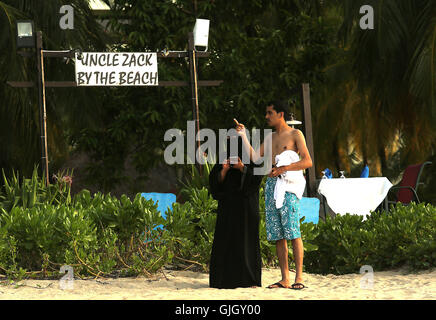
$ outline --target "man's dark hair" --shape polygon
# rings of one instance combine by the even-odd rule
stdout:
[[[273,106],[274,110],[278,113],[280,112],[284,112],[284,117],[285,121],[289,121],[290,119],[290,111],[288,102],[285,100],[273,100],[268,103],[267,106]]]

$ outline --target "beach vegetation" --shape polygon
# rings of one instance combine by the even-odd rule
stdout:
[[[375,271],[381,271],[405,267],[409,272],[427,269],[436,267],[436,207],[430,204],[422,203],[418,204],[414,203],[406,206],[400,203],[391,206],[389,212],[374,212],[364,221],[362,216],[348,214],[341,216],[327,217],[326,221],[322,221],[312,230],[317,235],[310,241],[319,249],[306,253],[304,260],[305,271],[313,273],[331,274],[358,273],[362,265],[371,265]]]
[[[69,180],[60,178],[61,185],[51,185],[47,187],[35,171],[31,179],[20,178],[17,173],[12,181],[5,179],[0,191],[0,273],[11,279],[34,278],[60,278],[59,268],[63,265],[73,266],[75,277],[112,277],[141,275],[150,276],[168,269],[186,269],[207,272],[213,240],[217,207],[217,201],[212,198],[207,188],[187,187],[185,191],[186,202],[176,203],[165,212],[165,220],[157,209],[157,204],[138,195],[131,199],[124,195],[118,198],[108,194],[97,193],[93,195],[86,189],[73,196],[69,196]],[[373,212],[365,221],[361,216],[348,214],[327,219],[316,224],[306,223],[301,218],[301,231],[305,250],[304,267],[305,272],[342,274],[359,272],[361,265],[371,265],[375,271],[387,270],[406,266],[411,271],[429,269],[436,266],[436,208],[430,204],[412,204],[406,207],[401,204],[391,207],[389,212]],[[277,262],[274,242],[267,242],[265,228],[264,180],[260,189],[260,242],[263,267],[277,267]],[[292,268],[293,259],[290,251],[290,263]],[[22,200],[32,198],[37,200]]]
[[[47,191],[56,185],[44,186],[44,180],[37,176],[36,169],[31,179],[22,179],[16,173],[14,183],[6,179],[0,192],[0,273],[10,278],[19,279],[26,277],[60,277],[59,268],[66,264],[73,267],[75,276],[80,277],[152,275],[166,268],[187,269],[207,272],[213,240],[216,219],[217,201],[212,198],[207,188],[186,187],[185,192],[186,202],[176,203],[165,212],[166,220],[157,210],[157,204],[142,197],[138,193],[132,201],[125,195],[117,198],[109,194],[96,193],[92,195],[88,190],[83,190],[74,196],[69,198],[69,183],[63,188],[56,187],[60,194]],[[263,193],[263,186],[260,191],[260,237],[263,266],[277,266],[275,246],[266,240]],[[11,199],[19,198],[29,183],[33,180],[32,195],[38,201],[28,202],[20,200],[11,204]],[[313,224],[302,225],[305,237],[311,237]],[[308,244],[306,250],[317,246]]]

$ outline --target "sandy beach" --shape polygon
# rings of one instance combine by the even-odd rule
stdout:
[[[332,275],[303,274],[307,288],[302,290],[280,289],[267,289],[266,286],[275,282],[280,279],[280,269],[262,269],[262,288],[213,289],[208,287],[208,274],[204,273],[188,271],[165,271],[154,278],[137,277],[112,279],[102,278],[86,280],[74,279],[72,288],[68,288],[68,283],[63,284],[65,289],[61,289],[59,280],[24,280],[10,285],[0,277],[0,300],[6,300],[134,300],[281,300],[361,300],[436,300],[436,269],[406,274],[404,270],[374,272],[372,288],[361,288],[362,274],[351,274],[338,276]]]

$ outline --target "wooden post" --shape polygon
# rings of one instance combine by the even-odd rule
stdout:
[[[197,143],[197,151],[198,152],[194,153],[200,157],[202,156],[200,146],[200,140],[197,141],[197,135],[200,130],[199,117],[198,94],[198,86],[196,58],[196,54],[194,46],[194,37],[192,32],[188,32],[188,46],[189,58],[191,90],[192,99],[193,115],[195,123],[195,129],[194,136]],[[201,176],[202,174],[202,167],[200,163],[198,163],[198,169]]]
[[[303,83],[302,86],[303,115],[304,133],[308,150],[312,160],[312,167],[307,169],[306,173],[307,187],[307,192],[309,197],[316,197],[316,192],[315,188],[316,186],[315,165],[314,150],[313,146],[312,123],[311,116],[310,93],[310,88],[308,83]]]
[[[44,55],[42,45],[42,32],[38,31],[36,34],[36,54],[37,60],[38,82],[38,92],[39,100],[38,98],[39,112],[40,123],[41,155],[41,169],[44,174],[45,172],[47,187],[49,184],[48,155],[47,144],[47,136],[46,121],[47,117],[46,112],[45,86],[44,79]]]

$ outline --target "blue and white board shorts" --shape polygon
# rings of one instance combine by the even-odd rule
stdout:
[[[299,216],[300,202],[298,198],[294,193],[286,192],[283,206],[279,209],[276,208],[276,202],[274,198],[274,190],[277,179],[277,177],[268,177],[265,186],[265,200],[266,222],[267,241],[275,241],[283,239],[291,240],[296,239],[301,237]]]

